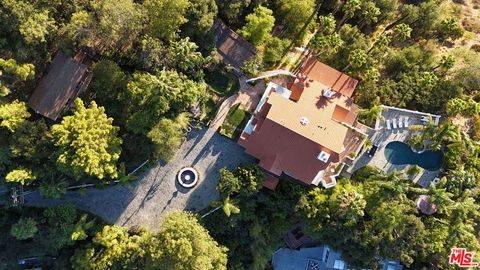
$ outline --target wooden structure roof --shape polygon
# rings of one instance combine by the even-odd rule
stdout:
[[[65,109],[69,107],[78,95],[87,88],[91,78],[91,73],[88,66],[72,58],[65,55],[61,52],[58,52],[51,63],[47,74],[41,78],[39,83],[29,99],[28,104],[35,112],[55,121],[62,114]]]
[[[251,58],[256,55],[258,51],[255,46],[250,43],[242,37],[232,30],[225,25],[221,20],[217,20],[213,28],[215,39],[217,51],[220,56],[221,60],[229,64],[235,68],[240,69],[246,60]]]

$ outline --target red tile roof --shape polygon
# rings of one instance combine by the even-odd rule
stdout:
[[[279,182],[279,179],[276,177],[272,175],[268,174],[262,185],[266,188],[271,190],[275,190]]]
[[[345,95],[341,92],[336,92],[329,98],[323,97],[323,93],[329,86],[335,90],[336,84],[329,84],[332,80],[326,82],[318,81],[323,76],[315,76],[321,73],[317,70],[308,73],[310,77],[303,77],[288,85],[292,91],[290,99],[286,98],[275,92],[271,92],[263,106],[255,116],[255,126],[251,134],[243,134],[239,140],[239,144],[243,146],[247,153],[259,159],[259,165],[272,174],[279,176],[283,173],[307,184],[311,184],[319,172],[324,171],[324,175],[329,177],[336,168],[350,152],[358,148],[359,134],[348,126],[355,123],[358,109],[350,97],[357,82],[345,75],[340,76],[344,82],[344,87],[336,88],[350,95]],[[332,68],[320,63],[309,63],[310,59],[304,67],[320,67],[320,70],[327,70],[331,73]],[[326,163],[317,158],[322,151],[330,155]],[[353,89],[346,88],[347,82],[354,83],[349,86]],[[306,117],[308,124],[301,123]]]
[[[309,57],[302,65],[300,69],[299,73],[309,78],[322,83],[326,85],[336,91],[348,97],[351,97],[354,91],[358,81],[339,71],[333,68],[318,61],[313,57]]]

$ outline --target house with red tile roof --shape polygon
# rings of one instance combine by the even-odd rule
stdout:
[[[302,64],[296,77],[285,86],[269,83],[254,114],[248,122],[239,139],[238,143],[245,148],[246,152],[259,160],[259,165],[269,174],[264,184],[267,188],[274,189],[280,176],[287,176],[309,185],[322,185],[327,188],[336,185],[336,178],[340,173],[345,165],[349,165],[360,150],[367,135],[357,128],[357,116],[359,108],[354,104],[351,97],[357,84],[356,80],[310,57]]]

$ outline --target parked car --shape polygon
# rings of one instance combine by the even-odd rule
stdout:
[[[373,157],[376,152],[378,148],[378,147],[377,145],[373,145],[367,153],[369,157]]]

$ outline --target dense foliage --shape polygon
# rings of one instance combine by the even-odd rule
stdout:
[[[173,212],[166,215],[159,227],[158,233],[154,233],[143,230],[136,231],[117,226],[106,226],[96,233],[91,242],[84,247],[77,250],[72,258],[73,268],[78,269],[175,269],[204,269],[208,270],[221,269],[226,269],[226,249],[215,242],[192,214],[180,212]]]
[[[480,60],[478,39],[471,38],[480,32],[461,15],[458,4],[439,0],[406,1],[386,0],[227,0],[122,0],[62,1],[2,0],[0,4],[0,176],[8,187],[21,185],[38,188],[44,197],[59,198],[65,194],[68,186],[76,181],[107,182],[116,178],[122,183],[129,178],[124,165],[129,169],[147,160],[169,160],[184,140],[192,119],[207,122],[224,97],[237,91],[238,79],[216,62],[213,52],[215,42],[211,28],[218,17],[258,48],[258,54],[243,65],[242,70],[248,77],[268,69],[294,69],[307,54],[359,80],[354,97],[355,103],[361,106],[360,121],[372,126],[381,113],[381,104],[441,114],[444,121],[437,127],[431,123],[410,129],[409,145],[418,149],[443,150],[445,155],[441,181],[430,189],[418,188],[399,173],[386,174],[373,168],[364,168],[355,174],[352,181],[343,180],[333,189],[309,189],[292,182],[282,181],[274,193],[260,188],[265,176],[257,166],[243,166],[231,171],[221,169],[219,210],[202,220],[214,238],[228,249],[218,245],[191,214],[175,213],[167,216],[156,233],[99,224],[68,206],[49,208],[43,211],[29,209],[0,211],[1,240],[0,268],[12,269],[15,256],[59,256],[57,268],[97,269],[150,268],[173,269],[225,269],[228,260],[228,269],[265,269],[286,231],[300,221],[305,222],[309,233],[342,252],[349,263],[359,267],[374,267],[379,257],[398,260],[411,269],[447,268],[446,261],[450,247],[460,246],[479,251],[475,230],[479,220],[477,187],[480,183]],[[87,91],[54,124],[28,109],[27,100],[59,50],[70,56],[80,51],[87,52],[93,76]],[[420,214],[414,200],[425,193],[440,209],[431,216]],[[223,92],[204,83],[204,71],[208,73],[207,81],[213,84],[215,80],[231,85]],[[408,175],[420,174],[418,168],[410,167]]]

